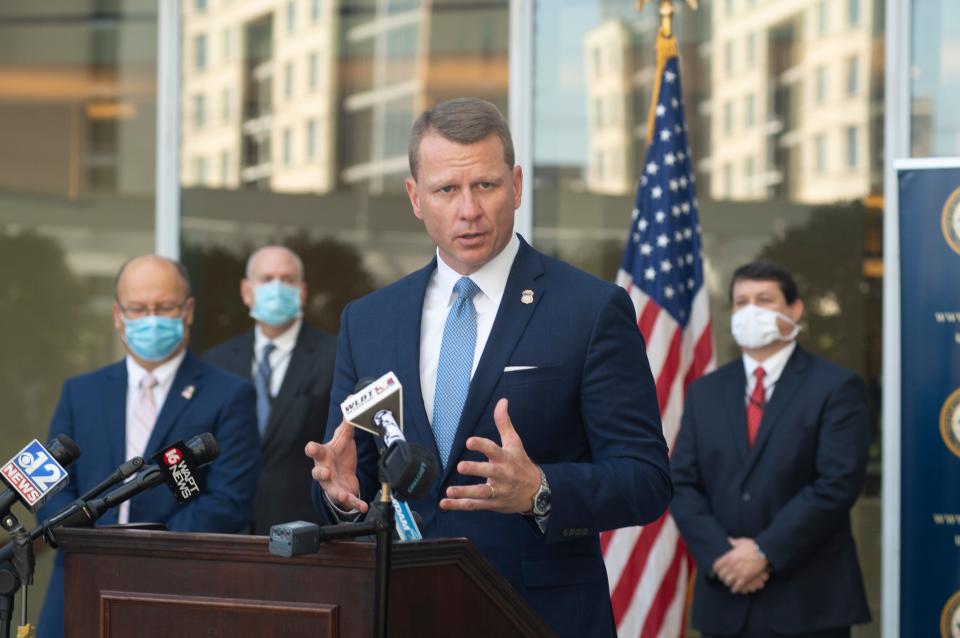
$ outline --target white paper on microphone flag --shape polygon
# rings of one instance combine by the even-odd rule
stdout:
[[[402,387],[396,375],[391,371],[345,399],[340,406],[345,420],[355,426],[377,436],[383,437],[385,433],[384,429],[374,423],[374,415],[381,410],[390,410],[395,416],[397,422],[401,429],[403,425],[402,406]]]

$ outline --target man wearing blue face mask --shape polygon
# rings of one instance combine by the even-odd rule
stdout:
[[[336,337],[315,329],[302,320],[302,307],[308,295],[301,258],[284,246],[265,246],[248,258],[245,278],[241,282],[241,296],[256,324],[254,329],[216,346],[204,355],[205,360],[235,374],[253,380],[257,394],[256,417],[260,433],[262,469],[253,510],[253,533],[267,535],[272,524],[298,520],[324,522],[310,500],[312,462],[302,453],[307,442],[322,437],[325,429],[336,349]]]
[[[188,273],[180,263],[151,254],[129,260],[119,269],[114,286],[113,322],[128,353],[125,359],[106,368],[67,380],[51,424],[49,439],[64,432],[78,443],[83,455],[69,468],[71,483],[39,511],[38,518],[49,517],[98,483],[124,461],[137,456],[146,457],[172,443],[206,432],[215,435],[221,455],[201,471],[205,486],[203,494],[181,507],[166,488],[150,489],[102,516],[98,524],[157,522],[174,531],[235,533],[247,530],[259,471],[259,439],[254,418],[255,392],[249,382],[202,362],[187,351],[195,303],[191,296]],[[64,635],[63,558],[58,554],[40,621],[38,636],[46,638]]]
[[[851,625],[870,621],[849,513],[864,484],[869,442],[869,417],[860,377],[803,349],[795,342],[804,308],[791,274],[776,264],[759,261],[741,266],[734,274],[730,292],[732,306],[731,331],[743,355],[693,383],[688,392],[682,423],[671,461],[675,491],[671,512],[698,566],[691,623],[707,638],[717,636],[770,637],[786,635],[822,638],[849,637]]]

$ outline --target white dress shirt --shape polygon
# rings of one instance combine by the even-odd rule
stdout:
[[[152,390],[155,405],[159,416],[176,374],[186,354],[185,348],[181,353],[151,371],[158,383]],[[126,411],[126,422],[132,422],[134,409],[139,399],[141,381],[147,375],[148,371],[140,366],[132,357],[128,355],[126,361],[128,379]],[[153,452],[152,450],[138,449],[140,446],[126,437],[126,460]]]
[[[747,386],[744,399],[747,404],[756,382],[754,375],[756,369],[762,366],[765,373],[764,379],[765,401],[770,402],[776,383],[779,379],[789,359],[796,347],[796,340],[792,342],[761,363],[745,354],[742,355],[747,381]]]
[[[185,357],[186,348],[181,353],[154,369],[152,373],[157,382],[152,391],[158,417],[173,383],[176,373]],[[135,408],[139,400],[141,380],[149,373],[135,361],[129,354],[126,359],[128,381],[126,403],[126,423],[133,422]],[[125,426],[125,461],[141,455],[145,457],[154,451],[145,449],[156,421],[150,427],[145,440],[137,437],[131,437],[130,429]],[[129,522],[129,512],[130,504],[129,500],[121,504],[118,514],[118,522],[124,524]]]
[[[263,348],[266,344],[271,343],[275,346],[269,357],[271,368],[270,386],[269,390],[271,397],[276,397],[281,387],[295,347],[302,324],[302,319],[298,318],[286,331],[273,340],[268,339],[263,333],[259,323],[255,329],[254,356],[251,368],[251,379],[256,377],[256,370],[262,356]]]
[[[456,298],[453,287],[462,276],[444,262],[437,250],[437,266],[427,286],[422,309],[420,344],[420,377],[423,400],[427,416],[432,424],[438,365],[443,334],[448,314]],[[469,277],[481,290],[473,299],[477,315],[477,339],[471,372],[471,379],[476,370],[493,325],[513,263],[520,247],[519,238],[514,234],[511,240],[499,254]]]

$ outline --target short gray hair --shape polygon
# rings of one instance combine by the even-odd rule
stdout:
[[[288,253],[293,259],[298,267],[300,280],[302,281],[304,277],[304,265],[302,260],[298,254],[286,246],[280,245],[268,245],[260,248],[253,252],[248,258],[245,269],[245,277],[252,280],[252,270],[255,259],[261,252],[267,249],[280,249]]]
[[[473,96],[445,101],[422,113],[412,125],[408,150],[408,159],[411,175],[416,180],[419,163],[419,151],[423,137],[434,131],[447,140],[464,145],[476,143],[494,135],[499,138],[503,147],[505,163],[512,169],[515,164],[515,154],[509,126],[496,106],[488,101]]]

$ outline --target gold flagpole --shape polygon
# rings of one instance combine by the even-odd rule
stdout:
[[[659,98],[660,82],[663,72],[663,67],[670,58],[678,56],[678,46],[673,34],[672,26],[674,10],[674,0],[659,0],[659,13],[661,17],[661,22],[656,44],[657,58],[657,67],[648,118],[647,135],[648,141],[652,138],[655,120],[655,110]],[[654,0],[638,0],[638,10],[641,11]],[[698,0],[685,0],[692,10],[698,10]]]

